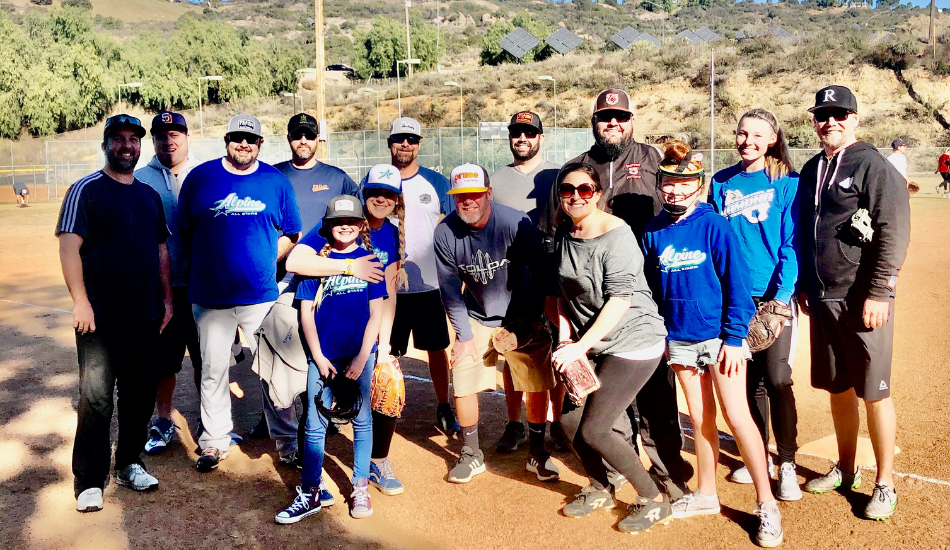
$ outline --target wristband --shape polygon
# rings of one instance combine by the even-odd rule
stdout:
[[[354,270],[355,260],[351,259],[346,259],[345,262],[344,275],[354,275]]]

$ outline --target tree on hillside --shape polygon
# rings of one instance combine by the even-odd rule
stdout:
[[[362,78],[379,77],[396,77],[396,61],[406,59],[407,53],[405,28],[401,22],[378,15],[373,19],[371,28],[367,31],[354,33],[354,46],[352,60],[355,73]],[[439,55],[436,49],[437,39],[437,30],[430,25],[417,24],[411,25],[412,57],[420,59],[419,70],[429,70],[435,67]],[[399,66],[400,74],[404,74],[406,66]]]
[[[483,48],[480,55],[482,63],[486,65],[498,65],[502,63],[511,63],[519,61],[499,45],[499,41],[515,29],[519,27],[529,32],[539,40],[540,44],[528,52],[520,61],[527,63],[536,61],[540,61],[549,57],[553,54],[553,50],[543,40],[552,33],[550,27],[540,21],[533,20],[529,12],[525,10],[513,18],[511,22],[500,21],[493,24],[488,30],[484,39]]]

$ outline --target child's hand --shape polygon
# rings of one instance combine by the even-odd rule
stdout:
[[[581,343],[571,343],[557,349],[552,356],[552,360],[555,368],[558,372],[562,372],[566,366],[586,355],[587,351]]]
[[[322,354],[314,357],[314,361],[317,366],[318,370],[323,378],[331,378],[338,373],[332,363]]]
[[[359,378],[369,357],[357,356],[350,363],[346,370],[345,376],[350,379],[355,380]]]
[[[718,359],[720,372],[728,377],[737,376],[745,365],[746,361],[742,346],[736,346],[722,345]]]

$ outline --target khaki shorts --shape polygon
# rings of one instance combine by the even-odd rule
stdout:
[[[472,319],[471,323],[477,355],[465,357],[452,371],[452,379],[455,397],[462,397],[484,391],[494,391],[497,386],[498,375],[506,361],[510,370],[515,391],[540,392],[552,389],[556,384],[551,358],[551,337],[544,331],[538,331],[530,336],[527,342],[516,350],[508,352],[503,359],[493,353],[486,357],[490,350],[489,339],[495,328],[484,326]]]

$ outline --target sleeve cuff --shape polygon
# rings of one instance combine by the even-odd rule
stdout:
[[[779,289],[773,299],[778,300],[786,304],[791,304],[791,299],[793,295],[793,290]]]
[[[741,347],[743,339],[730,335],[726,335],[723,339],[723,345],[726,345],[734,347]]]

